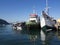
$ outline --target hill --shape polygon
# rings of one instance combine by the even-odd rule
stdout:
[[[10,24],[8,22],[2,19],[0,19],[0,25],[5,24],[5,25]]]

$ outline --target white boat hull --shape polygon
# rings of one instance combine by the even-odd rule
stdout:
[[[22,27],[18,27],[17,25],[17,30],[22,30]]]
[[[41,40],[44,41],[45,41],[46,37],[46,36],[42,30],[41,31]]]
[[[47,32],[47,30],[50,31],[52,31],[48,29],[52,29],[54,26],[53,27],[54,23],[51,17],[49,17],[43,10],[42,15],[40,22],[41,20],[41,29],[45,32]]]

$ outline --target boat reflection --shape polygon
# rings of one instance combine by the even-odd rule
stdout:
[[[51,42],[53,38],[54,40],[55,33],[51,31],[52,32],[48,32],[45,36],[45,40],[43,42],[41,39],[40,31],[38,30],[22,30],[20,31],[16,30],[17,34],[19,32],[21,36],[21,34],[26,35],[28,35],[26,37],[28,41],[29,39],[29,42],[33,43],[33,45],[39,44],[44,45],[51,45]],[[42,34],[42,36],[43,36],[43,35]]]
[[[35,41],[40,38],[40,32],[36,30],[30,30],[29,33],[29,37],[31,41]]]
[[[37,35],[30,35],[30,39],[31,41],[35,41],[37,39]]]
[[[50,45],[50,43],[54,36],[55,35],[54,32],[50,32],[46,34],[45,35],[45,40],[44,41],[40,40],[42,41],[42,45]]]
[[[25,33],[28,37],[30,41],[34,41],[38,39],[40,39],[40,30],[12,30],[16,33],[19,33],[25,35]]]
[[[60,40],[60,31],[58,32],[56,32],[56,34],[59,40]]]

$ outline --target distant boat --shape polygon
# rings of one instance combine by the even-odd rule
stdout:
[[[21,23],[15,23],[17,24],[13,24],[13,29],[16,30],[22,30],[22,28]]]
[[[22,24],[20,22],[17,26],[17,30],[22,30]]]
[[[19,23],[13,24],[13,29],[16,30],[21,30],[25,28],[25,22],[21,22]]]

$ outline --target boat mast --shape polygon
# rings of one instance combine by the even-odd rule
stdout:
[[[46,0],[46,6],[45,10],[47,14],[48,16],[49,14],[49,9],[48,4],[48,0]]]

